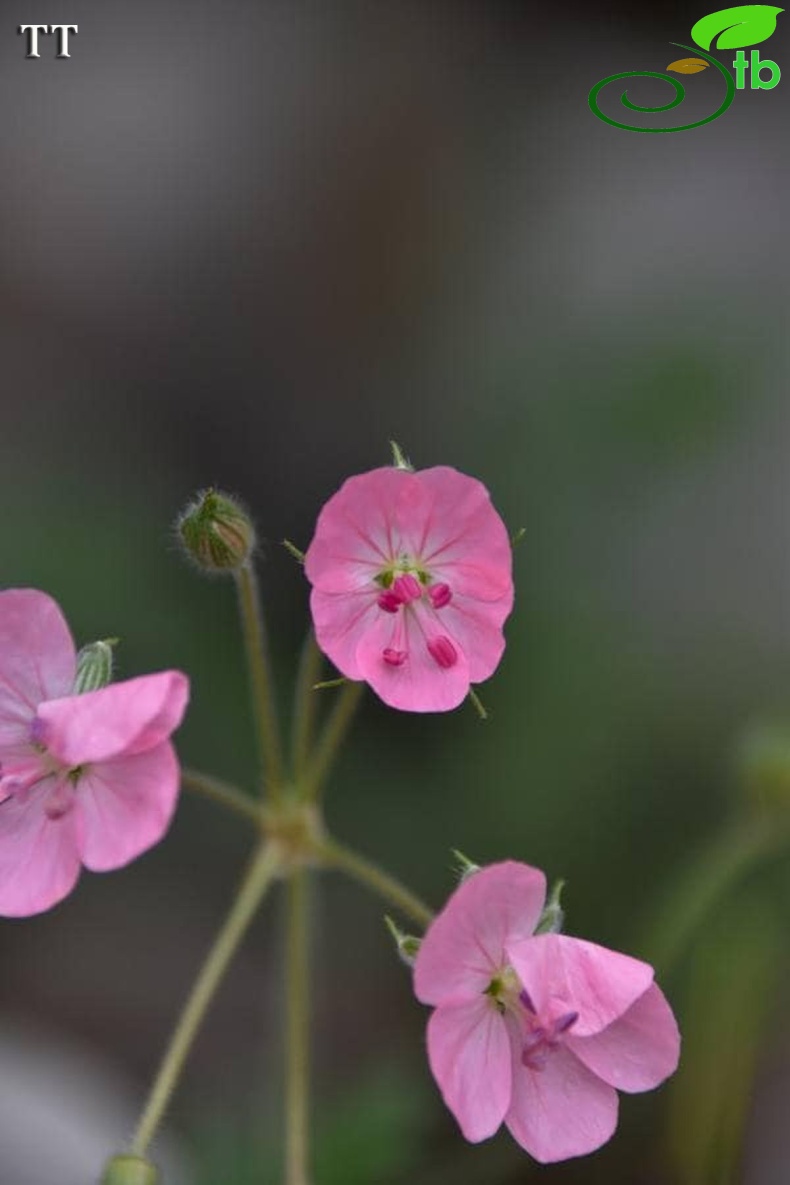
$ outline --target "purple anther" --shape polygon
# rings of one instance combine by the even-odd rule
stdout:
[[[526,989],[522,989],[519,995],[519,1000],[526,1009],[533,1014],[536,1014],[536,1010],[529,994]]]
[[[578,1011],[571,1011],[559,1017],[554,1023],[554,1031],[555,1035],[566,1032],[578,1019]]]
[[[33,720],[30,727],[30,740],[33,745],[45,746],[46,724],[42,719],[37,716]]]

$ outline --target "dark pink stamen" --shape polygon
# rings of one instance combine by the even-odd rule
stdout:
[[[447,605],[452,599],[452,592],[448,583],[438,583],[427,588],[428,594],[435,609],[440,609]]]
[[[558,1018],[554,1024],[554,1030],[555,1034],[564,1033],[578,1020],[578,1011],[571,1011]]]
[[[380,594],[377,600],[378,606],[383,610],[389,613],[396,613],[401,605],[401,600],[393,590],[386,590]]]
[[[440,635],[427,641],[427,649],[438,665],[443,669],[448,669],[456,664],[458,657],[457,651],[451,640],[446,635]]]
[[[385,648],[382,652],[383,660],[389,665],[397,667],[402,665],[405,661],[407,657],[407,651],[399,650],[392,648]]]
[[[422,593],[422,589],[417,579],[410,573],[405,573],[395,578],[391,590],[398,598],[402,603],[406,604],[421,597]]]

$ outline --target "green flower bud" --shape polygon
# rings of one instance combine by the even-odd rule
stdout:
[[[456,849],[451,850],[457,862],[456,872],[459,880],[459,885],[475,873],[480,870],[480,866],[471,861],[465,854]]]
[[[385,922],[395,942],[398,954],[402,961],[411,967],[414,963],[421,944],[421,940],[400,930],[396,923],[389,916],[385,916]]]
[[[544,908],[535,931],[536,934],[553,933],[561,933],[564,922],[564,912],[560,904],[560,897],[565,885],[565,881],[561,879],[554,884]]]
[[[133,1155],[119,1155],[114,1157],[107,1163],[100,1185],[157,1185],[162,1180],[156,1166],[146,1159]]]
[[[94,642],[83,647],[77,654],[77,667],[73,690],[74,694],[81,694],[103,688],[111,682],[113,670],[113,648],[119,639],[111,638]]]
[[[204,570],[214,572],[231,571],[241,568],[249,558],[255,548],[255,531],[249,516],[239,503],[228,495],[209,488],[199,494],[178,519],[177,528],[181,540],[189,556]]]

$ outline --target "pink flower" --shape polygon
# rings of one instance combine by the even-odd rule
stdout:
[[[67,625],[55,601],[36,590],[11,590],[0,593],[0,915],[23,916],[44,911],[65,897],[76,884],[81,865],[98,872],[122,867],[158,841],[166,830],[175,806],[180,778],[176,754],[168,738],[181,721],[188,697],[188,680],[178,671],[168,671],[125,681],[80,695],[72,694],[76,669],[75,648]]]
[[[488,678],[497,667],[505,646],[502,627],[513,605],[511,549],[506,529],[482,483],[446,465],[417,472],[387,467],[349,478],[321,510],[304,566],[312,586],[311,608],[318,644],[347,679],[367,681],[387,705],[418,712],[450,710],[460,704],[472,685]]]
[[[428,1024],[428,1052],[432,1072],[465,1137],[474,1143],[491,1136],[504,1121],[518,1143],[543,1164],[589,1153],[607,1141],[616,1129],[618,1102],[615,1088],[633,1093],[653,1088],[675,1071],[680,1039],[674,1017],[647,964],[582,940],[553,933],[534,935],[545,901],[545,877],[536,868],[508,861],[475,872],[459,886],[424,936],[415,964],[415,992],[422,1002],[436,1006]]]

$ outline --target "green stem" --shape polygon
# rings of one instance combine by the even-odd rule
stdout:
[[[308,875],[305,868],[294,870],[287,884],[286,990],[287,1023],[286,1028],[286,1164],[285,1185],[309,1185],[309,956]]]
[[[232,907],[216,938],[193,986],[155,1078],[131,1145],[131,1154],[139,1156],[144,1155],[160,1123],[177,1083],[185,1061],[204,1016],[225,971],[280,864],[280,858],[276,849],[266,843],[257,851],[242,882]]]
[[[313,630],[310,629],[305,639],[300,659],[295,690],[292,747],[292,761],[294,778],[298,782],[303,776],[307,765],[310,747],[312,740],[318,694],[314,688],[321,670],[322,655],[316,643]]]
[[[215,777],[190,769],[183,769],[181,775],[182,785],[186,788],[202,795],[232,811],[257,825],[261,824],[262,819],[260,806],[235,787]]]
[[[279,731],[273,694],[269,659],[256,575],[252,563],[248,562],[235,572],[246,653],[253,695],[255,721],[264,778],[275,801],[282,800],[283,763]]]
[[[318,798],[325,779],[349,728],[364,688],[364,682],[348,682],[342,688],[314,752],[303,780],[303,796],[308,802]]]
[[[317,842],[313,851],[329,866],[343,871],[366,886],[408,916],[422,927],[427,927],[433,919],[433,913],[420,899],[393,877],[363,856],[329,838],[325,838]]]

